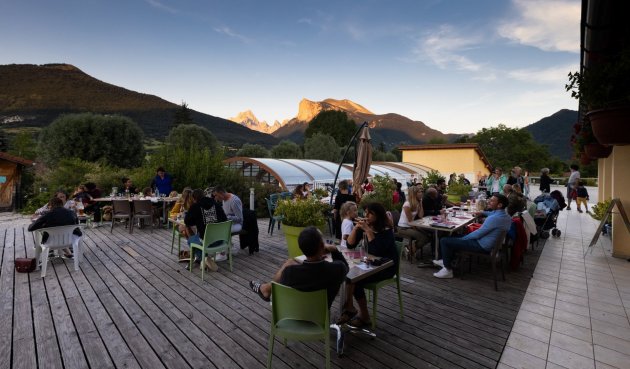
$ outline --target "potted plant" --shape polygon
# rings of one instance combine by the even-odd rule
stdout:
[[[586,116],[582,123],[574,123],[574,133],[571,137],[571,142],[574,149],[575,158],[579,160],[582,165],[588,165],[592,159],[606,158],[612,153],[612,146],[602,145],[598,142],[593,133],[590,121]]]
[[[287,243],[289,257],[295,257],[303,254],[299,248],[297,240],[299,235],[304,228],[311,226],[322,227],[325,223],[325,218],[324,214],[328,210],[329,206],[312,197],[306,199],[296,200],[287,199],[285,200],[279,200],[274,214],[282,216],[283,229]]]
[[[601,60],[581,72],[569,73],[569,83],[565,85],[566,90],[571,92],[571,96],[579,100],[582,105],[586,107],[587,116],[590,120],[594,136],[601,145],[624,145],[630,143],[630,129],[620,129],[630,121],[630,49],[625,49],[618,55],[613,56],[608,60]]]

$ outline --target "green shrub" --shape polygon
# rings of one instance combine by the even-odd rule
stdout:
[[[329,210],[329,206],[320,202],[313,198],[309,198],[301,200],[279,200],[274,214],[283,216],[282,223],[289,226],[302,227],[313,226],[320,227],[325,224],[325,212]]]
[[[600,221],[604,218],[606,211],[610,205],[612,201],[611,200],[607,200],[599,202],[591,208],[591,216],[595,219],[599,221]],[[609,217],[606,223],[611,224],[612,219]]]
[[[448,192],[447,190],[448,195],[454,195],[458,197],[467,196],[468,196],[470,191],[472,190],[472,186],[471,185],[467,185],[463,183],[458,181],[448,186]],[[459,203],[460,199],[460,198],[456,199]]]
[[[426,176],[420,176],[419,180],[422,184],[423,188],[426,189],[431,185],[436,185],[438,180],[441,179],[446,179],[445,176],[441,175],[439,171],[435,170],[430,170],[427,174]]]
[[[393,204],[393,194],[395,187],[391,178],[387,174],[384,176],[376,175],[372,180],[374,191],[363,196],[361,200],[361,207],[365,207],[368,203],[377,202],[381,203],[384,206],[386,210],[399,210],[402,208],[402,204]]]

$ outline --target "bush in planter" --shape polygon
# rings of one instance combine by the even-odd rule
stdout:
[[[313,226],[320,227],[325,224],[325,220],[324,213],[328,210],[329,206],[326,204],[320,202],[313,198],[309,198],[301,200],[279,200],[274,214],[283,216],[282,224],[295,227],[302,227]]]
[[[464,197],[468,198],[469,194],[469,193],[472,189],[472,187],[473,186],[464,184],[463,181],[458,181],[448,186],[448,195],[455,195],[457,199],[456,201],[461,201]]]

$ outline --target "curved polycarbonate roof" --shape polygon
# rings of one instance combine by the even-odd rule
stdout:
[[[276,183],[284,189],[291,190],[297,185],[307,182],[316,187],[327,183],[332,184],[338,167],[338,163],[321,160],[307,159],[279,159],[263,158],[233,157],[225,160],[226,165],[232,168],[241,170],[245,176],[255,177],[264,182]],[[369,173],[370,177],[388,175],[404,183],[413,176],[425,175],[431,168],[418,164],[394,162],[373,162]],[[338,180],[352,179],[353,164],[343,164],[340,170]]]

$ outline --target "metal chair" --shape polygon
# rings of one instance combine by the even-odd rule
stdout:
[[[133,200],[133,218],[134,222],[131,223],[130,233],[132,234],[135,220],[143,221],[144,220],[148,220],[152,226],[151,233],[155,227],[154,216],[153,208],[151,200]]]
[[[326,362],[325,367],[330,369],[330,346],[329,313],[326,289],[310,292],[304,292],[273,282],[272,283],[271,303],[272,309],[271,329],[267,362],[267,368],[271,368],[274,342],[276,336],[283,338],[286,346],[287,339],[299,341],[309,341],[324,340],[324,345]]]
[[[489,258],[491,262],[494,282],[494,288],[496,292],[498,289],[496,271],[496,263],[499,258],[501,265],[502,278],[505,282],[505,274],[504,261],[502,249],[505,242],[507,231],[502,231],[497,240],[490,253],[485,253],[469,251],[458,251],[460,260],[459,262],[460,276],[463,276],[463,262],[465,257],[468,256],[469,264],[469,274],[472,269],[472,260],[473,256],[477,256],[479,258]]]
[[[131,209],[131,202],[125,198],[124,200],[112,200],[112,222],[111,226],[110,233],[113,232],[114,225],[118,219],[126,219],[130,225],[132,223],[133,215]]]
[[[75,229],[79,228],[82,229],[85,225],[80,225],[72,225],[44,228],[35,230],[34,233],[36,241],[36,259],[41,262],[41,276],[42,278],[46,276],[47,267],[49,255],[49,250],[56,250],[71,247],[74,255],[74,267],[75,271],[79,271],[79,263],[81,256],[81,246],[82,236],[76,236],[73,234]],[[43,237],[45,233],[47,236]],[[38,264],[38,270],[40,267]]]
[[[280,229],[280,225],[282,221],[283,217],[274,215],[276,206],[277,204],[277,196],[275,204],[271,199],[265,199],[266,201],[269,215],[269,219],[268,234],[273,235],[273,231],[276,221],[278,225],[278,230]]]

